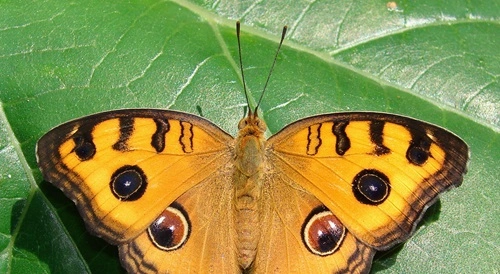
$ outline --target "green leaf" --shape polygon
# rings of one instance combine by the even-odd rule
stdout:
[[[261,107],[271,135],[294,120],[319,113],[358,110],[391,112],[418,118],[447,128],[463,138],[471,148],[469,171],[461,187],[443,195],[439,203],[430,209],[414,236],[403,245],[377,255],[372,273],[491,273],[500,269],[498,228],[500,224],[498,177],[500,158],[500,89],[499,82],[500,7],[496,1],[405,1],[392,4],[383,1],[323,2],[305,2],[259,1],[253,2],[209,1],[48,1],[1,1],[0,9],[0,273],[43,273],[122,272],[116,247],[88,234],[72,202],[53,186],[42,180],[35,159],[36,140],[57,124],[85,115],[118,108],[167,108],[201,114],[234,135],[245,104],[237,58],[234,18],[243,21],[242,41],[245,76],[253,105],[259,96],[268,73],[282,25],[289,24],[289,31]]]

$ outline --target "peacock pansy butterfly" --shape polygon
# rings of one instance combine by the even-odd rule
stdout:
[[[119,247],[121,263],[131,273],[365,273],[369,271],[375,251],[387,249],[407,239],[413,232],[424,211],[446,190],[460,185],[468,163],[468,147],[460,138],[445,129],[414,119],[391,114],[368,112],[334,113],[304,118],[289,125],[268,139],[263,138],[267,126],[258,115],[258,103],[238,125],[239,134],[234,138],[209,121],[191,114],[160,109],[124,109],[95,114],[62,124],[45,134],[37,143],[37,159],[44,178],[58,187],[74,201],[90,232]],[[241,71],[240,27],[237,22],[237,32]],[[280,45],[286,32],[284,27]]]

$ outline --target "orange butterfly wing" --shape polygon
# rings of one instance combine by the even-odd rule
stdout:
[[[38,162],[45,179],[53,183],[75,202],[81,215],[84,219],[89,231],[114,244],[120,244],[131,240],[143,232],[164,209],[183,193],[203,180],[225,163],[231,160],[233,138],[208,121],[193,115],[165,110],[127,109],[96,114],[66,123],[52,130],[41,138],[37,145]]]
[[[465,172],[468,159],[468,147],[463,141],[453,134],[443,129],[414,119],[382,113],[361,113],[329,114],[306,118],[288,126],[268,140],[269,158],[278,172],[286,174],[293,181],[315,196],[339,218],[353,235],[366,244],[379,249],[386,249],[408,238],[413,232],[418,221],[427,207],[435,201],[439,194],[453,187],[460,185]]]

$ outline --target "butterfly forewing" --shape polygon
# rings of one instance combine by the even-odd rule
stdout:
[[[124,243],[134,238],[141,232],[171,203],[187,190],[205,179],[213,172],[231,160],[233,138],[211,123],[199,117],[183,113],[161,110],[132,110],[128,109],[97,114],[66,123],[52,130],[40,139],[37,146],[37,153],[39,164],[45,179],[53,183],[75,202],[89,230],[112,243]]]
[[[452,187],[460,185],[465,172],[468,158],[468,147],[460,138],[441,128],[409,118],[394,115],[378,113],[338,113],[306,118],[288,126],[267,141],[269,159],[280,173],[284,173],[293,181],[314,195],[334,213],[355,236],[363,242],[378,249],[385,249],[409,237],[426,208],[435,201],[439,194]]]

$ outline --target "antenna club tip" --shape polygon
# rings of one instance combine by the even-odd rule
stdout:
[[[288,27],[287,25],[284,25],[282,32],[282,40],[283,40],[286,34]]]

